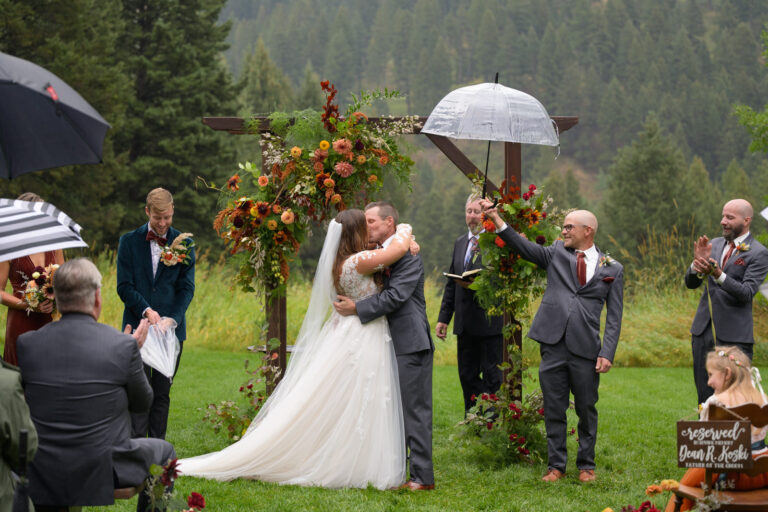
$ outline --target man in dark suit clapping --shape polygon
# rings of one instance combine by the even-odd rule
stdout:
[[[619,263],[597,249],[594,238],[598,226],[596,217],[587,210],[573,211],[566,216],[561,234],[562,239],[546,247],[530,241],[508,227],[487,199],[480,202],[496,225],[498,236],[523,258],[536,264],[547,271],[547,286],[540,305],[528,334],[530,338],[540,343],[541,361],[539,375],[544,401],[544,412],[548,446],[548,471],[542,480],[552,482],[564,477],[567,461],[566,438],[567,423],[566,414],[569,404],[569,392],[573,393],[578,422],[579,447],[576,462],[581,482],[595,481],[595,464],[594,460],[598,416],[596,406],[600,374],[610,371],[619,339],[623,309],[623,268]],[[604,305],[607,309],[606,321],[602,343],[600,337],[600,320]]]
[[[152,401],[152,393],[144,373],[139,348],[146,337],[148,325],[146,320],[140,323],[132,338],[130,326],[122,333],[97,321],[101,311],[101,274],[90,260],[80,258],[65,262],[54,275],[57,308],[63,315],[61,320],[22,335],[18,338],[18,354],[25,394],[39,438],[39,448],[29,470],[30,495],[36,507],[93,506],[112,504],[114,488],[138,486],[147,478],[151,464],[162,465],[176,456],[172,445],[160,439],[132,438],[130,412],[141,412],[148,409]],[[139,501],[138,511],[144,511],[148,503],[144,494]]]
[[[171,226],[174,212],[173,196],[164,188],[157,188],[148,193],[145,210],[149,222],[121,237],[118,250],[117,291],[125,306],[122,325],[137,326],[142,319],[147,319],[150,324],[168,327],[171,318],[177,325],[175,333],[182,346],[186,336],[185,314],[194,294],[194,271],[195,259],[194,250],[190,248],[185,262],[168,265],[160,261],[164,246],[169,245],[181,233]],[[134,433],[138,436],[146,436],[165,439],[170,401],[171,380],[160,372],[145,365],[145,371],[154,393],[154,400],[148,413],[137,414],[133,416]],[[177,369],[181,356],[181,352],[177,361]]]
[[[476,403],[473,397],[479,396],[483,393],[495,393],[501,387],[502,373],[498,366],[502,361],[503,338],[502,336],[503,320],[501,316],[489,317],[476,301],[474,291],[467,288],[472,280],[460,280],[449,277],[445,287],[435,333],[438,338],[445,339],[452,316],[454,321],[453,332],[457,337],[457,353],[458,371],[463,394],[465,413]],[[482,211],[479,195],[470,195],[465,205],[465,220],[469,231],[456,239],[450,265],[449,274],[460,275],[465,271],[483,268],[477,249],[478,237],[482,229]]]
[[[710,241],[705,235],[699,238],[694,245],[694,260],[685,273],[685,284],[690,289],[698,288],[704,281],[705,274],[708,284],[702,294],[691,328],[694,377],[698,396],[698,403],[704,403],[713,393],[713,389],[709,387],[706,366],[707,353],[714,348],[713,321],[718,345],[738,346],[751,360],[754,342],[753,333],[752,300],[768,273],[768,250],[753,237],[749,230],[753,214],[752,206],[747,200],[735,199],[726,203],[723,208],[721,224],[723,236]],[[710,299],[712,311],[710,316]]]

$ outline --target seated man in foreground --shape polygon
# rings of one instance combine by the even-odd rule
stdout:
[[[63,314],[60,321],[51,323],[36,331],[26,333],[18,338],[18,355],[26,397],[39,438],[39,449],[29,471],[30,495],[37,509],[60,506],[109,505],[114,502],[114,488],[138,486],[147,478],[151,464],[163,464],[176,456],[172,444],[158,439],[132,439],[130,413],[147,411],[154,397],[144,373],[139,349],[147,335],[148,324],[145,319],[131,336],[108,326],[97,322],[102,306],[100,273],[91,261],[80,258],[63,263],[54,276],[57,309]],[[143,492],[137,510],[142,511],[149,507]]]

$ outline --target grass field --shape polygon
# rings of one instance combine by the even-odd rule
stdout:
[[[203,493],[208,503],[206,510],[219,511],[367,510],[376,511],[406,510],[425,511],[453,510],[554,511],[600,511],[609,506],[618,511],[626,504],[639,505],[645,498],[645,487],[664,478],[679,478],[682,473],[675,465],[675,421],[694,414],[696,398],[690,370],[679,368],[616,368],[602,378],[599,403],[600,423],[597,451],[598,481],[587,485],[578,483],[575,462],[576,439],[569,438],[570,460],[567,479],[554,484],[540,482],[545,465],[499,467],[479,455],[475,444],[458,434],[457,424],[462,418],[461,394],[455,366],[440,366],[435,369],[434,392],[434,458],[437,488],[434,492],[411,493],[406,491],[350,490],[331,490],[241,481],[222,483],[193,478],[180,478],[176,488],[185,495],[193,491]],[[201,419],[200,406],[234,396],[245,376],[241,369],[245,355],[238,353],[192,348],[184,352],[180,370],[173,387],[168,439],[175,445],[180,457],[191,456],[223,448],[228,444],[224,436],[215,434]],[[135,509],[135,499],[110,508],[87,508],[88,511],[104,510],[128,511]],[[662,505],[665,497],[656,497],[656,505]],[[533,380],[526,387],[536,387]]]
[[[455,361],[455,338],[436,342],[434,451],[437,485],[436,492],[411,494],[403,491],[351,490],[334,491],[242,481],[219,483],[189,478],[181,479],[177,487],[182,493],[202,492],[211,511],[294,510],[423,510],[601,511],[609,506],[618,511],[626,504],[640,505],[646,486],[666,477],[678,478],[682,473],[675,465],[675,420],[695,415],[695,392],[692,379],[689,328],[701,292],[685,290],[681,281],[678,288],[674,283],[662,292],[632,293],[625,302],[623,329],[613,370],[602,378],[597,460],[599,481],[590,485],[579,485],[573,464],[568,465],[569,478],[553,485],[540,482],[544,465],[498,467],[473,442],[457,435],[456,423],[462,418],[462,402]],[[197,268],[195,298],[188,312],[188,334],[181,366],[173,387],[168,435],[182,458],[223,448],[228,441],[201,421],[201,408],[209,403],[234,398],[244,378],[243,360],[254,357],[245,348],[258,342],[264,320],[263,305],[257,296],[230,289],[232,269],[203,261]],[[114,264],[106,257],[96,261],[104,276],[102,322],[119,327],[123,308],[115,291],[116,275]],[[295,279],[288,292],[288,339],[296,337],[312,287],[306,280]],[[755,305],[756,365],[768,364],[768,309],[763,301]],[[436,324],[443,282],[429,278],[425,289],[430,324]],[[524,355],[534,368],[538,362],[538,344],[524,340]],[[110,508],[86,510],[134,510],[135,499]],[[569,449],[575,458],[576,439],[569,438]],[[0,315],[0,337],[4,332],[5,315]],[[525,383],[528,390],[538,387],[535,381]],[[657,496],[656,502],[660,507],[665,500]]]

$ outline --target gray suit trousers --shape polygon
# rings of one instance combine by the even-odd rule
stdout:
[[[553,345],[540,343],[541,361],[539,377],[544,400],[545,421],[548,449],[548,467],[565,473],[567,460],[567,420],[566,413],[569,406],[569,394],[573,392],[576,411],[579,418],[578,425],[579,446],[577,456],[577,469],[594,469],[595,446],[596,442],[598,417],[596,406],[598,398],[599,375],[595,370],[596,361],[578,356],[569,351],[564,339]]]
[[[417,352],[397,355],[400,388],[403,407],[405,440],[408,452],[410,475],[412,480],[425,485],[434,485],[434,476],[432,458],[432,388],[433,350],[429,349]]]

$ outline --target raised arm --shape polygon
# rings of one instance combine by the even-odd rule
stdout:
[[[402,258],[410,248],[412,229],[410,225],[406,224],[400,224],[391,242],[386,248],[374,250],[364,251],[353,256],[356,260],[356,270],[361,274],[371,274],[380,270],[394,263]]]

